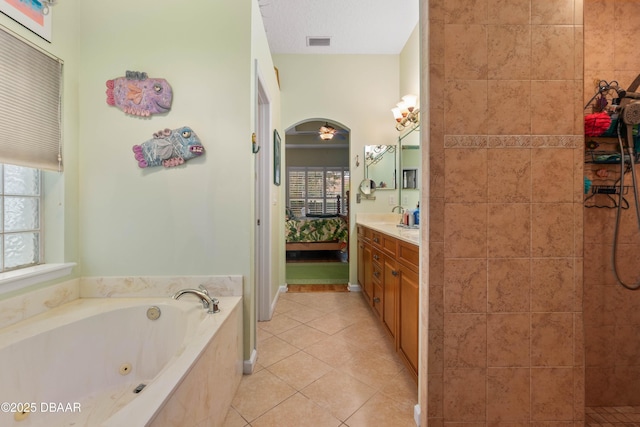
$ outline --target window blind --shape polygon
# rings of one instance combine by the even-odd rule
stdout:
[[[21,40],[0,27],[0,163],[5,163],[41,169],[58,171],[62,171],[61,146],[61,108],[62,62],[48,55],[31,45]]]

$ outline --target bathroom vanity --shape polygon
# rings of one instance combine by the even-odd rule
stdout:
[[[368,217],[364,219],[357,219],[357,231],[358,243],[357,248],[358,282],[362,289],[364,297],[384,327],[401,358],[416,381],[418,368],[419,269],[419,230],[397,227],[398,220]]]

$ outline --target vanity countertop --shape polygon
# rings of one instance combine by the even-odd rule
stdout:
[[[389,214],[378,214],[371,213],[367,214],[356,214],[356,224],[361,225],[415,245],[419,245],[420,241],[420,228],[403,228],[396,225],[400,223],[400,214],[393,213]]]

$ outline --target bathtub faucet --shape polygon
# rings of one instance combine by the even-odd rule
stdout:
[[[219,302],[217,298],[210,298],[203,290],[195,289],[184,289],[175,293],[172,298],[177,300],[181,297],[186,294],[192,294],[196,296],[201,300],[203,308],[207,309],[207,313],[216,313],[220,311],[218,306]]]

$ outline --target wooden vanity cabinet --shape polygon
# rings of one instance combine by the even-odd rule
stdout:
[[[398,301],[398,326],[397,349],[415,376],[417,376],[418,369],[419,315],[419,276],[418,269],[419,251],[415,246],[400,242],[399,247],[399,263],[398,267],[399,275],[398,291],[397,295]]]
[[[416,380],[418,368],[419,282],[419,250],[418,246],[386,234],[358,225],[358,279],[365,298],[385,328],[394,344],[398,353]]]
[[[372,259],[371,236],[371,230],[359,225],[357,227],[358,240],[357,257],[358,266],[362,266],[362,268],[358,268],[358,282],[367,301],[371,304],[373,299],[373,279]]]

